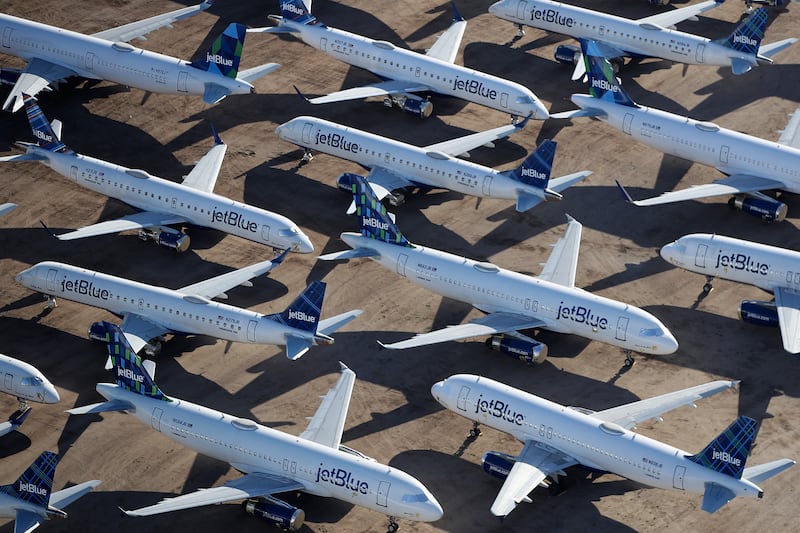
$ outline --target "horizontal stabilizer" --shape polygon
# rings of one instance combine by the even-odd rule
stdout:
[[[213,83],[207,83],[204,90],[203,99],[204,102],[211,105],[216,104],[230,94],[230,92],[226,87]]]
[[[319,256],[318,260],[330,261],[335,260],[344,260],[354,258],[375,257],[379,257],[380,255],[376,250],[365,248],[357,248],[354,249],[331,253]]]
[[[116,399],[75,408],[65,411],[71,415],[92,414],[97,414],[105,412],[124,411],[130,411],[135,410],[135,406],[131,403],[126,401]]]
[[[39,154],[31,153],[22,154],[0,157],[0,162],[8,162],[31,161],[41,161],[47,158]]]
[[[18,207],[17,204],[11,203],[2,203],[4,204],[0,204],[0,216],[5,215],[9,213]]]
[[[264,27],[252,28],[246,29],[247,33],[267,33],[276,34],[295,33],[299,33],[299,30],[285,26],[274,26],[272,27]]]
[[[606,113],[600,109],[588,108],[574,110],[552,114],[551,113],[549,118],[554,119],[569,119],[583,117],[593,117],[604,118],[606,117]]]
[[[770,58],[777,53],[787,48],[797,42],[799,40],[796,38],[788,38],[776,42],[761,46],[758,52],[758,56],[768,58]]]
[[[286,337],[286,352],[287,358],[294,361],[303,356],[312,346],[312,341],[306,338],[290,335]]]
[[[582,171],[555,178],[551,178],[548,185],[548,189],[556,192],[560,192],[575,184],[580,182],[587,177],[592,174],[592,171]]]
[[[750,71],[755,64],[755,60],[746,59],[740,58],[732,58],[731,62],[731,66],[733,74],[740,75]]]
[[[102,482],[99,480],[90,480],[62,490],[57,491],[52,493],[50,498],[49,505],[58,509],[61,509],[67,506],[91,491]]]
[[[518,193],[517,197],[516,208],[516,212],[524,212],[534,207],[543,201],[545,197],[536,195],[534,195],[523,191]]]
[[[338,315],[321,320],[318,325],[318,333],[329,335],[335,332],[350,322],[362,313],[362,310],[352,310]]]
[[[247,83],[251,83],[280,67],[280,64],[276,63],[267,63],[262,65],[248,69],[239,72],[238,79]]]
[[[758,484],[774,476],[795,465],[796,461],[790,459],[784,458],[767,463],[752,467],[745,468],[743,473],[742,478],[755,484]]]
[[[721,508],[735,497],[735,493],[726,487],[713,483],[706,483],[704,495],[701,507],[704,512],[713,513]]]

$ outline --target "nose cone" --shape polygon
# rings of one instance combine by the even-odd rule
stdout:
[[[496,2],[489,6],[488,11],[493,14],[497,15],[501,13],[506,3],[505,0],[501,0],[501,1]]]
[[[539,100],[537,99],[531,109],[533,116],[536,120],[545,120],[550,117],[549,112]]]
[[[671,354],[677,351],[679,347],[678,342],[674,336],[669,330],[665,329],[665,333],[661,339],[660,346],[660,353],[667,354]]]
[[[311,253],[314,251],[314,247],[310,239],[307,235],[301,233],[298,237],[294,242],[293,246],[295,251],[299,253]]]
[[[275,131],[276,135],[280,138],[288,141],[292,141],[297,140],[294,134],[296,119],[293,119],[289,121],[276,127]]]
[[[663,246],[660,250],[660,254],[663,259],[672,264],[680,266],[683,261],[680,261],[675,242],[668,244]]]
[[[426,490],[428,500],[421,507],[419,513],[421,521],[430,522],[439,520],[443,515],[443,510],[441,506],[434,496]]]
[[[15,278],[16,283],[29,288],[29,280],[31,276],[31,268],[28,268],[17,274]]]
[[[46,383],[44,387],[45,395],[44,393],[44,398],[43,402],[50,404],[57,403],[60,401],[60,397],[55,387],[51,383]]]
[[[436,383],[431,387],[431,393],[434,398],[441,404],[447,406],[443,400],[444,396],[444,381],[440,381]]]

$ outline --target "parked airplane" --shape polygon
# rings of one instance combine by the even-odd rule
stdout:
[[[609,63],[595,43],[585,40],[582,44],[589,74],[590,95],[573,94],[570,99],[582,109],[555,114],[552,118],[596,117],[641,142],[669,154],[712,166],[728,176],[713,183],[667,193],[650,199],[633,201],[625,190],[620,186],[626,198],[635,205],[645,206],[724,195],[733,195],[729,204],[751,215],[770,221],[784,220],[787,209],[785,204],[760,192],[767,190],[783,190],[800,194],[800,147],[780,144],[722,128],[714,123],[697,121],[693,119],[638,105],[631,100],[614,75]]]
[[[52,127],[34,99],[25,95],[25,104],[35,143],[18,142],[27,152],[19,155],[0,157],[0,162],[39,161],[79,185],[129,204],[142,211],[115,220],[105,221],[55,236],[63,241],[138,229],[140,239],[149,240],[180,252],[189,249],[190,238],[185,232],[168,226],[176,224],[192,224],[209,227],[278,249],[289,249],[302,253],[312,253],[313,245],[308,237],[287,217],[212,193],[227,147],[214,131],[214,146],[195,166],[180,184],[153,176],[142,170],[132,169],[76,153],[61,142],[61,124],[55,120]]]
[[[283,261],[286,251],[281,256],[175,290],[145,284],[61,263],[47,261],[39,263],[16,275],[16,282],[28,288],[49,295],[50,306],[55,306],[55,296],[105,309],[123,318],[121,326],[128,341],[138,352],[145,348],[150,353],[158,352],[159,343],[151,344],[152,339],[159,339],[168,333],[206,335],[229,341],[262,344],[285,345],[287,356],[293,360],[305,354],[310,347],[319,343],[332,344],[334,339],[328,336],[360,314],[360,310],[351,311],[320,321],[321,310],[326,284],[319,281],[312,282],[284,312],[267,315],[212,301],[214,297],[227,298],[226,292],[238,285],[251,286],[250,279],[266,273]],[[104,340],[95,322],[89,329],[89,336],[97,340]]]
[[[2,203],[4,204],[0,204],[0,216],[6,215],[15,209],[16,209],[17,205],[13,203]]]
[[[491,508],[492,514],[502,517],[507,515],[522,501],[532,503],[528,494],[538,486],[548,486],[547,476],[555,480],[570,466],[579,465],[599,472],[610,472],[649,486],[703,494],[702,509],[712,514],[735,497],[763,498],[763,491],[756,485],[794,465],[792,459],[782,459],[750,468],[744,468],[758,430],[756,420],[741,416],[699,453],[692,454],[631,431],[637,424],[650,419],[659,419],[662,414],[735,386],[738,382],[718,381],[596,412],[574,407],[566,407],[484,377],[460,374],[434,384],[431,391],[434,398],[446,408],[475,422],[474,433],[479,423],[510,434],[525,444],[518,456],[492,451],[485,453],[482,459],[484,471],[505,481]]]
[[[745,300],[740,303],[738,313],[741,320],[754,324],[780,327],[784,350],[790,353],[800,353],[800,253],[785,249],[719,235],[703,234],[690,234],[662,247],[660,253],[665,260],[678,267],[705,275],[707,280],[703,291],[707,293],[712,290],[712,280],[717,277],[755,286],[774,294],[774,301]]]
[[[101,482],[97,480],[84,482],[62,490],[51,492],[54,475],[59,458],[56,453],[45,451],[36,460],[13,484],[0,486],[0,517],[15,519],[14,533],[28,533],[36,529],[42,522],[51,518],[66,518],[68,514],[61,509],[88,493]]]
[[[517,83],[454,64],[467,23],[460,15],[453,4],[454,20],[449,29],[441,35],[427,53],[423,54],[400,48],[386,41],[378,41],[356,34],[331,28],[319,22],[310,12],[310,1],[308,6],[301,0],[280,0],[281,16],[270,16],[278,25],[273,27],[248,29],[247,32],[276,33],[291,33],[307,44],[345,63],[368,70],[383,80],[365,86],[347,89],[309,100],[313,105],[378,96],[384,98],[384,105],[399,107],[408,113],[425,118],[433,112],[433,104],[415,93],[432,92],[460,98],[520,117],[530,116],[539,120],[548,119],[548,111],[532,91]]]
[[[0,13],[0,27],[2,31],[1,52],[27,61],[2,109],[16,111],[22,107],[22,94],[34,96],[49,85],[73,76],[99,80],[106,80],[156,93],[202,95],[205,103],[214,104],[231,94],[248,94],[255,91],[251,83],[280,66],[273,62],[238,72],[246,28],[240,24],[231,24],[200,57],[191,62],[137,48],[129,44],[130,39],[142,38],[150,32],[197,13],[211,6],[211,1],[96,33],[92,35],[86,35]]]
[[[594,40],[603,55],[620,67],[626,57],[656,57],[687,64],[730,66],[734,74],[742,74],[761,63],[772,63],[772,56],[796,42],[796,38],[785,39],[769,45],[760,46],[768,17],[766,9],[760,8],[749,16],[726,38],[713,41],[703,37],[670,29],[669,27],[719,6],[724,0],[711,0],[636,20],[629,19],[549,0],[501,0],[489,6],[489,12],[500,18],[514,22],[519,27],[518,36],[523,36],[522,24],[571,36],[577,39]],[[575,65],[572,80],[583,77],[585,70],[580,48],[572,45],[561,45],[556,48],[555,59],[562,63]]]
[[[35,367],[23,361],[0,354],[0,392],[15,396],[19,402],[19,409],[12,414],[6,422],[0,423],[0,437],[15,430],[24,422],[31,410],[27,403],[28,400],[39,403],[51,404],[60,401],[59,394],[51,382]]]
[[[382,346],[393,349],[401,349],[484,335],[492,335],[486,344],[516,359],[539,363],[544,362],[548,349],[546,345],[518,332],[527,329],[542,329],[573,334],[617,346],[626,351],[626,366],[634,363],[629,351],[651,354],[669,354],[677,351],[678,343],[666,327],[654,316],[636,307],[586,292],[574,286],[582,225],[570,217],[565,235],[557,242],[539,277],[532,277],[502,269],[490,263],[480,262],[410,243],[396,226],[384,207],[372,193],[365,180],[359,176],[355,178],[353,190],[362,233],[341,233],[341,239],[353,249],[320,256],[321,261],[368,257],[415,283],[444,296],[467,303],[487,314],[468,323],[416,335],[410,339]]]
[[[109,401],[72,409],[68,413],[79,414],[125,411],[169,438],[198,452],[228,463],[245,475],[221,486],[163,500],[157,504],[125,513],[132,516],[144,516],[245,499],[243,507],[250,514],[286,530],[298,530],[302,525],[305,512],[275,497],[279,493],[301,491],[323,497],[331,497],[387,514],[390,518],[389,532],[395,532],[398,528],[395,517],[416,521],[436,521],[443,515],[440,504],[420,482],[406,473],[382,464],[340,443],[356,374],[342,364],[341,375],[336,384],[326,395],[305,431],[296,437],[261,425],[176,398],[169,398],[160,390],[117,326],[104,322],[102,326],[115,371],[116,384],[97,384],[97,391]]]
[[[310,150],[315,149],[356,162],[371,170],[367,177],[370,185],[380,200],[388,196],[392,204],[397,205],[403,202],[406,196],[417,188],[424,190],[442,188],[473,196],[515,200],[517,211],[525,211],[545,200],[562,198],[559,192],[589,176],[590,171],[578,172],[550,180],[550,174],[557,143],[547,140],[515,170],[499,171],[456,158],[470,150],[508,136],[522,129],[527,121],[497,128],[424,147],[418,147],[317,118],[301,115],[277,127],[276,134],[282,139],[306,148],[306,159],[310,159]],[[339,176],[339,188],[350,191],[353,174],[345,173]]]

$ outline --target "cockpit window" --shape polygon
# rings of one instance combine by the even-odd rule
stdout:
[[[21,380],[21,384],[23,385],[30,386],[36,386],[42,384],[42,380],[40,378],[36,377],[26,377]]]
[[[660,328],[644,328],[639,331],[640,336],[650,337],[661,336],[663,335],[663,330]]]
[[[402,503],[408,503],[425,502],[429,500],[426,495],[422,493],[416,494],[407,494],[402,496]]]
[[[531,104],[533,103],[530,97],[526,96],[520,96],[516,98],[516,102],[520,104]]]
[[[279,233],[282,236],[290,236],[295,235],[299,233],[298,229],[294,227],[280,230]]]

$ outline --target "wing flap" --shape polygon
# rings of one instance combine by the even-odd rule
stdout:
[[[695,199],[699,199],[732,194],[738,194],[783,188],[785,184],[776,180],[755,176],[736,174],[720,180],[716,180],[710,184],[700,185],[677,191],[666,192],[658,196],[643,200],[633,201],[634,206],[650,206]]]
[[[646,17],[638,20],[638,24],[654,24],[665,27],[673,26],[678,23],[694,17],[722,5],[722,3],[715,0],[710,0],[700,3]]]
[[[384,96],[399,93],[412,93],[432,90],[428,86],[401,80],[391,80],[344,90],[331,93],[327,95],[310,99],[308,101],[313,104],[319,104],[352,100],[378,96]]]
[[[544,266],[539,278],[554,283],[574,288],[582,229],[582,225],[567,214],[568,224],[565,233],[555,244],[547,261]]]
[[[780,287],[775,289],[775,301],[777,308],[779,322],[784,349],[788,352],[793,354],[800,353],[800,292],[787,288]]]
[[[228,146],[219,140],[197,163],[183,181],[182,185],[198,190],[209,193],[213,192],[225,154]],[[215,132],[215,139],[218,139]]]
[[[76,72],[63,66],[34,57],[28,63],[15,84],[3,105],[3,109],[15,112],[23,106],[23,100],[22,95],[36,96],[41,91],[50,84],[77,74]]]
[[[335,385],[323,396],[321,404],[311,419],[307,428],[301,433],[300,437],[337,450],[339,447],[355,381],[356,374],[340,361],[341,374]]]
[[[206,1],[202,3],[194,6],[183,8],[177,10],[106,30],[93,34],[94,37],[111,41],[119,41],[126,42],[138,38],[144,38],[145,35],[157,29],[164,27],[169,27],[173,23],[192,16],[211,7],[212,1]]]
[[[187,222],[186,218],[174,215],[145,211],[124,216],[118,219],[103,222],[83,227],[73,231],[55,236],[60,240],[68,241],[72,240],[117,233],[124,231],[135,230],[173,224],[178,224]]]

